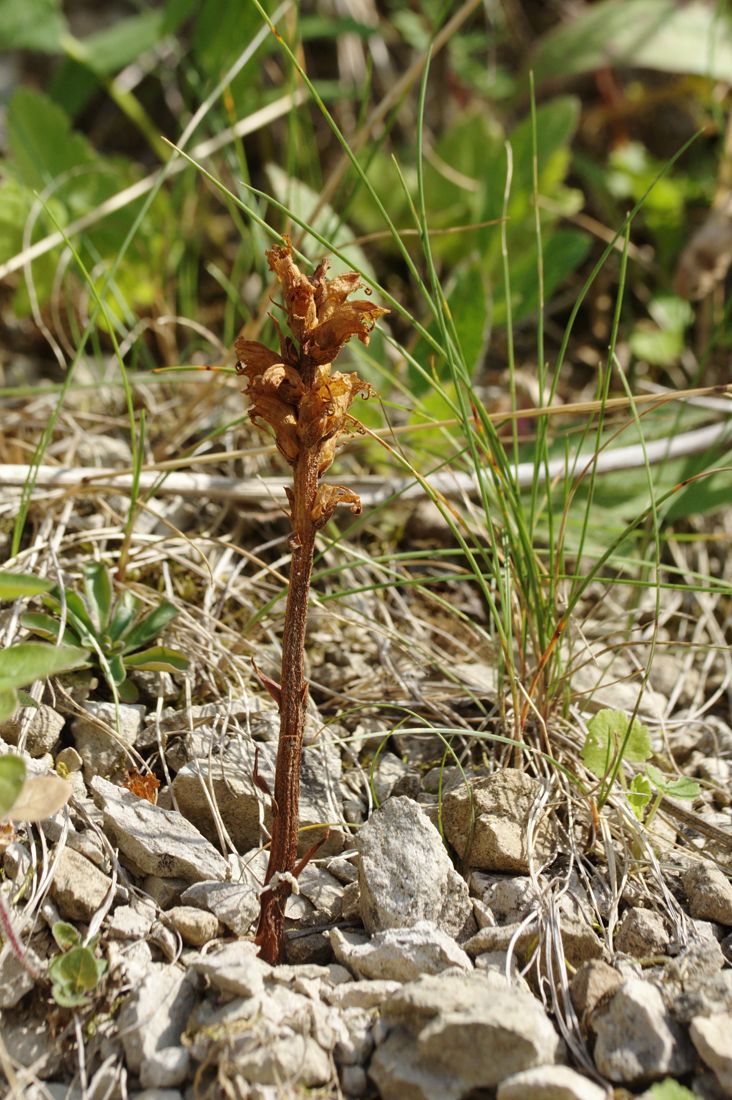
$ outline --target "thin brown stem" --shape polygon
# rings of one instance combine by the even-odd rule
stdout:
[[[317,490],[318,470],[318,448],[309,448],[301,452],[294,470],[292,500],[292,553],[287,601],[283,631],[280,715],[280,729],[272,806],[271,846],[264,887],[278,874],[277,884],[263,893],[256,939],[263,959],[273,965],[282,961],[284,950],[284,920],[286,903],[293,885],[284,876],[293,874],[297,859],[298,835],[300,768],[308,691],[304,673],[304,653],[308,600],[314,553],[315,527],[311,518]]]

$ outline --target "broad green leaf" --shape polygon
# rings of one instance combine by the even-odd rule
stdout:
[[[73,792],[71,783],[57,775],[50,774],[26,779],[20,794],[6,816],[15,821],[39,822],[53,815],[67,803]]]
[[[146,645],[157,637],[163,630],[179,613],[178,609],[168,601],[163,600],[151,613],[146,616],[125,636],[125,654]]]
[[[52,646],[39,642],[28,642],[12,646],[0,652],[0,684],[4,689],[22,687],[41,679],[80,667],[88,662],[88,653],[80,648],[65,646]]]
[[[26,775],[26,765],[22,758],[14,754],[0,755],[0,820],[6,817],[22,790]]]
[[[620,711],[605,708],[597,713],[588,723],[588,733],[582,751],[582,759],[590,771],[600,778],[606,775],[617,755],[621,752],[624,759],[630,762],[644,762],[653,753],[648,730],[635,718],[631,724],[627,715]]]
[[[488,327],[488,297],[483,263],[475,262],[460,272],[446,292],[448,308],[460,341],[460,347],[468,372],[472,376],[480,365],[485,346]],[[408,374],[410,391],[416,395],[421,395],[431,388],[431,383],[410,365]],[[428,363],[435,353],[425,340],[420,340],[412,352],[414,358],[422,364]],[[435,365],[439,375],[445,376],[449,374],[447,364],[439,363]],[[437,324],[433,323],[427,329],[440,342],[440,333]]]
[[[72,925],[64,921],[58,921],[53,924],[51,931],[54,939],[61,951],[66,951],[81,944],[81,936],[77,929]]]
[[[90,562],[85,564],[83,572],[87,604],[98,633],[103,632],[107,627],[112,601],[112,587],[109,573],[105,565],[100,562]]]
[[[70,623],[79,634],[82,642],[87,642],[87,635],[92,638],[96,638],[97,630],[88,609],[80,595],[76,592],[67,589],[65,595],[67,614]]]
[[[53,180],[79,165],[93,163],[97,155],[86,139],[72,131],[68,118],[48,97],[28,88],[20,87],[14,93],[8,109],[8,138],[14,169],[22,181],[30,187],[42,191]]]
[[[155,646],[124,657],[125,666],[129,669],[176,672],[174,671],[185,671],[189,665],[188,659],[179,651],[175,649],[161,646]]]
[[[114,23],[75,42],[74,56],[97,74],[103,76],[115,73],[154,47],[163,36],[164,12],[157,8],[150,8],[137,14],[115,19]]]
[[[0,0],[0,50],[22,49],[48,53],[60,52],[63,37],[67,31],[67,25],[60,0]]]
[[[679,5],[676,0],[606,0],[581,9],[581,15],[543,37],[530,63],[538,83],[551,78],[562,78],[609,67],[649,68],[672,73],[691,73],[727,82],[732,81],[732,23],[727,6],[691,0]]]
[[[643,821],[644,813],[645,809],[652,797],[652,785],[644,774],[639,774],[634,777],[627,795],[628,800],[635,815],[639,821]]]
[[[124,662],[120,655],[116,655],[108,660],[109,672],[115,684],[119,685],[124,681],[126,674]]]
[[[80,946],[75,946],[52,960],[48,968],[48,975],[54,981],[67,988],[70,993],[78,993],[89,992],[95,988],[100,977],[99,968],[99,961],[88,947]]]
[[[36,595],[47,591],[53,586],[53,582],[47,579],[38,577],[28,574],[0,571],[0,600],[11,601],[20,597]]]
[[[699,784],[685,776],[676,776],[672,778],[667,777],[655,766],[648,764],[646,768],[646,774],[650,782],[659,790],[671,797],[693,800],[701,793]]]

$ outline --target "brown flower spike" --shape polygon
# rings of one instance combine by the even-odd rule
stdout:
[[[281,286],[290,336],[280,332],[279,353],[242,337],[235,342],[239,372],[246,376],[251,420],[271,426],[279,452],[293,468],[293,488],[287,489],[293,530],[291,566],[282,642],[282,669],[279,699],[280,729],[272,806],[271,844],[256,939],[263,959],[273,964],[283,960],[285,906],[294,881],[309,855],[297,864],[300,767],[307,694],[304,672],[305,627],[316,531],[327,523],[340,503],[356,514],[362,509],[359,497],[347,488],[319,483],[322,475],[333,464],[338,440],[348,429],[349,409],[355,395],[369,396],[372,388],[355,373],[332,371],[332,364],[353,335],[366,345],[375,322],[388,311],[363,299],[347,300],[362,287],[358,274],[349,272],[327,280],[328,261],[323,259],[312,276],[303,275],[293,261],[290,242],[274,247],[267,252],[267,259]]]

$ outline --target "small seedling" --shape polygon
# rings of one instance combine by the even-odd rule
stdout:
[[[700,794],[699,784],[685,777],[667,778],[659,769],[646,762],[653,754],[650,736],[645,726],[635,718],[631,722],[623,712],[610,709],[602,709],[588,722],[588,732],[582,751],[582,759],[588,769],[601,780],[606,780],[609,775],[616,774],[625,792],[635,817],[649,827],[664,796],[692,800]],[[627,788],[621,766],[624,762],[645,764],[644,771],[636,774]]]
[[[235,342],[239,372],[246,377],[251,419],[271,427],[279,453],[293,469],[291,488],[287,488],[292,528],[290,577],[283,630],[281,684],[262,676],[262,681],[279,706],[280,728],[273,795],[271,844],[256,938],[262,958],[271,963],[280,962],[283,955],[285,906],[297,875],[309,856],[297,864],[300,767],[308,690],[304,675],[305,628],[316,535],[342,503],[357,515],[361,509],[360,498],[347,488],[320,483],[320,479],[333,462],[338,441],[355,423],[348,410],[356,395],[368,396],[371,388],[355,373],[345,374],[331,369],[333,363],[353,335],[366,345],[375,322],[387,311],[365,300],[348,301],[349,296],[363,287],[358,275],[352,271],[327,280],[328,261],[323,259],[311,277],[302,274],[293,261],[290,242],[267,251],[268,264],[280,283],[290,336],[279,331],[279,351],[274,351],[261,344],[241,338]]]
[[[184,671],[189,666],[186,657],[178,650],[160,645],[150,645],[179,613],[168,600],[162,600],[154,610],[143,616],[141,601],[125,589],[116,600],[109,572],[102,562],[90,562],[84,566],[84,596],[67,589],[63,597],[56,587],[42,595],[42,602],[51,613],[29,612],[20,617],[22,625],[38,636],[84,649],[90,654],[89,664],[98,669],[114,694],[123,702],[134,702],[137,697],[137,688],[126,676],[132,670]]]
[[[107,969],[107,961],[97,958],[94,952],[100,937],[94,937],[88,945],[82,945],[80,934],[73,926],[60,920],[53,925],[52,934],[62,953],[54,958],[48,968],[48,976],[52,983],[52,995],[57,1004],[63,1007],[84,1007],[90,1003],[90,994],[94,991]]]

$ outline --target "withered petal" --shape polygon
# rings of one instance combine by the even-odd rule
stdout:
[[[361,501],[357,494],[345,487],[334,485],[322,485],[318,488],[311,515],[315,528],[321,528],[332,516],[337,506],[342,504],[348,507],[354,515],[360,514],[362,507]]]
[[[271,366],[281,361],[280,355],[258,342],[245,339],[241,337],[235,341],[235,353],[245,369],[244,373],[250,378],[262,373]]]

